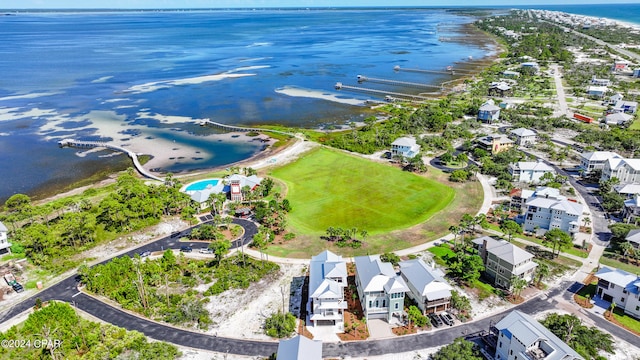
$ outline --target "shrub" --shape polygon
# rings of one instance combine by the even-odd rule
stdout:
[[[265,333],[269,336],[278,338],[282,338],[290,336],[294,331],[296,327],[296,318],[290,313],[283,314],[282,312],[278,311],[278,313],[273,314],[265,320]]]

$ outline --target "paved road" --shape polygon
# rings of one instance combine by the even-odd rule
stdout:
[[[559,67],[557,64],[554,64],[551,66],[554,72],[554,77],[556,90],[558,99],[559,109],[559,116],[569,116],[568,111],[568,106],[566,100],[566,98]]]

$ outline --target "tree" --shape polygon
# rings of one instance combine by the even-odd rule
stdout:
[[[557,228],[555,228],[546,232],[544,238],[543,243],[551,243],[554,257],[558,256],[561,249],[567,247],[572,246],[571,236],[565,232]],[[555,252],[557,248],[557,255]]]
[[[629,264],[630,257],[632,257],[635,252],[635,249],[631,243],[627,241],[620,243],[619,247],[621,251],[623,256]]]
[[[415,326],[420,328],[428,324],[429,323],[429,319],[425,316],[424,316],[419,308],[414,305],[411,305],[408,310],[407,313],[410,322],[412,322]]]
[[[596,328],[583,325],[579,318],[571,314],[562,315],[555,313],[551,313],[545,319],[541,321],[542,325],[549,329],[555,335],[566,342],[572,348],[582,356],[587,359],[593,359],[598,357],[599,351],[603,351],[613,353],[613,340],[611,335]]]
[[[230,251],[231,245],[232,245],[230,241],[226,239],[222,239],[224,240],[219,240],[211,242],[208,247],[210,249],[214,251],[212,252],[216,255],[216,259],[219,265],[224,256]]]
[[[451,225],[448,230],[454,235],[454,247],[456,246],[456,242],[457,238],[460,233],[461,229],[460,227],[455,225]]]
[[[500,230],[508,236],[508,241],[511,242],[514,234],[522,234],[523,232],[521,225],[516,222],[512,220],[505,220],[500,226]]]
[[[290,313],[283,314],[282,312],[278,311],[277,313],[273,314],[265,320],[265,326],[264,324],[265,333],[269,336],[278,338],[282,338],[290,336],[294,332],[296,325],[296,320],[295,316]]]
[[[400,261],[400,257],[397,255],[393,253],[385,253],[381,255],[380,256],[380,260],[384,262],[389,262],[393,264],[395,266],[397,266]]]
[[[451,294],[451,306],[455,309],[461,312],[468,312],[471,310],[471,306],[470,301],[466,296],[461,295],[458,291],[452,289]]]
[[[522,292],[526,287],[528,283],[525,279],[514,275],[510,280],[511,289],[512,293],[514,296],[514,298],[518,298]]]
[[[449,175],[449,180],[455,182],[465,182],[469,179],[470,175],[470,173],[465,170],[461,169],[457,169],[459,170],[455,170]]]
[[[465,340],[464,338],[456,338],[454,342],[439,349],[436,353],[431,355],[430,360],[449,360],[453,359],[460,360],[480,360],[484,359],[479,351],[475,346],[473,342]]]
[[[540,264],[539,262],[536,271],[537,282],[537,286],[540,287],[541,285],[542,280],[548,276],[549,276],[550,272],[549,266],[545,263],[541,262]]]
[[[612,301],[610,305],[609,312],[609,318],[612,319],[613,317],[614,311],[617,305],[615,302],[616,301]]]

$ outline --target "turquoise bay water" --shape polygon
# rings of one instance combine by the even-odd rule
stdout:
[[[492,50],[475,45],[441,41],[456,35],[457,25],[474,20],[441,10],[312,10],[68,13],[20,13],[0,17],[0,168],[0,201],[17,192],[32,194],[39,189],[60,187],[105,169],[120,169],[130,165],[125,157],[107,152],[85,152],[57,148],[56,142],[63,138],[112,141],[129,147],[146,140],[149,152],[160,147],[170,151],[181,148],[198,149],[189,157],[177,156],[159,170],[172,172],[221,166],[245,159],[261,150],[257,142],[211,140],[212,129],[199,126],[195,119],[209,119],[224,123],[250,125],[276,123],[294,126],[319,126],[323,124],[339,124],[360,119],[363,107],[355,104],[371,97],[367,95],[334,91],[333,84],[357,85],[356,75],[420,82],[436,82],[437,77],[393,72],[394,65],[438,70],[470,57],[479,59]]]

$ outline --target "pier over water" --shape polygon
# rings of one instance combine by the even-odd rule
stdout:
[[[81,141],[73,139],[64,139],[58,142],[59,147],[70,147],[84,149],[101,147],[113,150],[122,152],[128,155],[132,160],[135,167],[139,173],[148,178],[155,180],[164,182],[164,179],[157,176],[144,169],[142,165],[139,161],[138,157],[136,153],[123,147],[105,142],[93,141]]]

